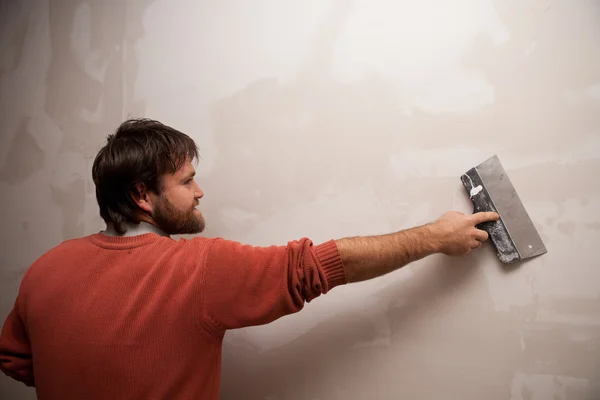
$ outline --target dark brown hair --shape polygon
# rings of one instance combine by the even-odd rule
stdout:
[[[198,159],[198,149],[192,138],[177,130],[152,119],[129,119],[121,124],[115,133],[108,136],[106,145],[100,150],[95,159],[92,170],[93,179],[96,187],[96,196],[100,210],[100,214],[106,223],[113,223],[116,230],[121,234],[125,232],[121,222],[139,222],[137,215],[140,210],[133,197],[137,192],[137,185],[142,182],[148,190],[160,194],[163,174],[176,172],[188,160]]]

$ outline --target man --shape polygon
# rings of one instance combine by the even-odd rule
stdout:
[[[41,256],[25,273],[14,307],[4,324],[0,341],[0,367],[5,374],[35,388],[41,399],[218,399],[219,392],[222,340],[226,330],[267,323],[302,309],[305,303],[341,284],[369,279],[388,273],[411,262],[438,252],[450,255],[467,254],[489,236],[475,227],[478,223],[499,219],[496,213],[481,213],[469,216],[451,211],[433,223],[381,236],[347,238],[315,244],[308,238],[292,241],[283,246],[255,247],[217,238],[171,239],[169,235],[200,233],[206,223],[197,207],[204,194],[195,181],[193,161],[198,157],[195,142],[186,135],[157,121],[135,119],[124,122],[97,155],[93,167],[93,177],[101,216],[108,225],[105,231],[64,242]]]

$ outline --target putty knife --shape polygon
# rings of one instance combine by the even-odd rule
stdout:
[[[499,259],[504,263],[510,263],[545,254],[547,250],[525,208],[515,190],[498,157],[495,155],[477,166],[471,169],[461,176],[461,180],[474,205],[474,212],[489,211],[497,212],[500,216],[499,220],[480,224],[478,228],[485,230],[489,235],[492,242],[497,250]]]

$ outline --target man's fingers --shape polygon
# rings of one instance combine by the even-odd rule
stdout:
[[[480,212],[472,215],[473,221],[475,225],[477,225],[481,223],[491,221],[495,221],[499,219],[499,214],[495,212]]]
[[[479,229],[476,229],[474,233],[475,238],[479,241],[482,242],[487,240],[489,236],[487,232]]]
[[[476,240],[471,243],[471,247],[472,249],[476,249],[476,248],[480,247],[482,242],[477,240]]]

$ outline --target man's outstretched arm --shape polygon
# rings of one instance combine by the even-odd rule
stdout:
[[[475,228],[476,224],[498,218],[496,213],[483,213],[467,216],[461,213],[449,212],[431,224],[386,235],[338,239],[315,245],[307,238],[289,242],[284,246],[255,247],[229,240],[217,239],[212,240],[200,275],[203,298],[203,311],[207,329],[220,335],[226,330],[248,326],[266,324],[288,314],[300,311],[306,303],[337,286],[346,283],[369,279],[388,273],[418,259],[437,252],[448,254],[464,254],[479,246],[480,242],[487,239],[487,233]]]
[[[457,212],[448,212],[433,223],[393,233],[378,236],[356,237],[340,239],[335,241],[343,262],[348,282],[362,281],[386,274],[414,261],[435,253],[443,253],[449,255],[460,255],[469,253],[473,249],[479,247],[482,242],[488,239],[488,233],[475,227],[482,222],[497,220],[499,215],[493,212],[485,212],[468,215]]]

